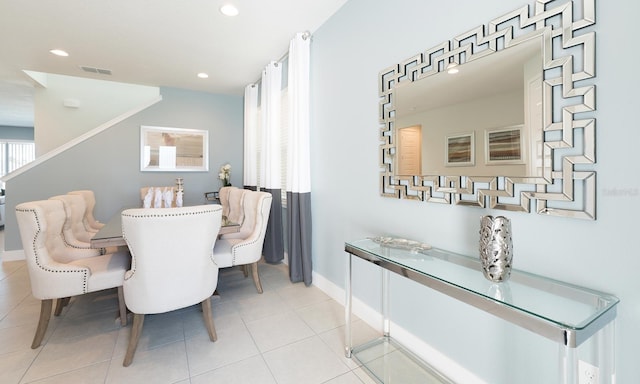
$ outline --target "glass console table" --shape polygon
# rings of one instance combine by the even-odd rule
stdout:
[[[404,249],[383,245],[371,238],[345,243],[345,250],[348,254],[347,272],[345,290],[346,297],[345,306],[345,351],[347,358],[355,357],[380,383],[397,382],[398,378],[384,377],[390,372],[387,368],[371,363],[377,361],[371,356],[379,356],[391,350],[401,352],[403,358],[383,359],[383,362],[407,365],[399,371],[415,370],[425,383],[450,383],[452,382],[390,338],[389,299],[389,273],[393,272],[538,334],[559,343],[562,355],[561,383],[578,384],[578,360],[575,348],[602,330],[602,337],[599,341],[599,376],[602,383],[610,383],[615,376],[614,363],[614,326],[618,299],[611,295],[521,271],[513,270],[508,282],[494,283],[483,277],[478,259],[438,249]],[[382,296],[383,338],[353,348],[351,336],[352,288],[352,260],[353,256],[380,266],[382,270]]]

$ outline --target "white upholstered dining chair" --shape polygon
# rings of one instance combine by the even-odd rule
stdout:
[[[83,222],[87,231],[96,232],[100,230],[105,224],[100,222],[94,218],[94,211],[96,203],[94,191],[90,190],[77,190],[68,192],[68,194],[77,195],[82,196],[85,202],[86,209],[85,214],[83,218]]]
[[[214,248],[214,257],[216,262],[220,268],[239,266],[250,266],[255,286],[260,294],[263,290],[258,272],[258,262],[262,257],[262,250],[272,202],[272,194],[265,192],[261,192],[246,190],[243,198],[244,218],[237,238],[222,238],[217,241]]]
[[[125,252],[101,255],[96,255],[94,251],[70,247],[64,241],[61,234],[66,218],[66,214],[62,201],[54,199],[22,203],[16,206],[16,216],[26,260],[33,296],[41,301],[41,310],[38,324],[31,348],[35,349],[40,345],[45,335],[51,315],[54,300],[58,300],[58,308],[61,308],[60,300],[91,292],[114,288],[118,288],[119,307],[121,324],[126,325],[126,309],[124,305],[122,288],[125,272],[129,267],[130,256]]]
[[[222,206],[206,205],[175,208],[145,208],[129,209],[122,212],[122,231],[132,256],[131,268],[126,274],[123,287],[126,305],[134,315],[131,333],[123,365],[128,367],[132,362],[143,327],[145,315],[163,313],[201,303],[205,323],[211,342],[217,339],[213,319],[210,299],[217,286],[218,278],[218,267],[214,261],[212,253],[221,224]]]

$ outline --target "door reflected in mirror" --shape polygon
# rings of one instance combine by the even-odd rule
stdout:
[[[421,125],[416,125],[398,129],[397,141],[398,145],[398,169],[397,174],[402,175],[422,175],[422,129]]]

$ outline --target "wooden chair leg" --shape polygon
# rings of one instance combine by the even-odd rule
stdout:
[[[57,300],[56,298],[56,303],[55,307],[54,316],[59,316],[61,313],[64,305],[63,302],[63,298],[58,298]]]
[[[145,314],[134,314],[132,327],[129,341],[125,357],[123,362],[123,366],[128,367],[132,362],[138,343],[143,326]]]
[[[59,316],[61,313],[64,307],[67,306],[70,301],[70,297],[65,297],[67,298],[60,298],[56,300],[56,305],[54,313],[54,316]]]
[[[120,318],[121,326],[126,326],[127,324],[127,311],[126,304],[124,298],[123,289],[122,285],[117,288],[118,294],[119,312]]]
[[[258,292],[259,293],[263,293],[263,289],[261,284],[260,279],[258,272],[258,263],[256,262],[251,264],[252,274],[253,280]]]
[[[52,310],[53,306],[53,299],[47,299],[41,301],[41,309],[40,316],[38,324],[31,347],[32,349],[36,349],[40,346],[46,332],[51,315]]]
[[[212,309],[210,297],[201,302],[204,321],[211,341],[217,341],[217,336],[214,325],[212,313]]]
[[[243,272],[245,278],[248,277],[248,265],[244,264],[246,265],[242,265],[241,268]]]

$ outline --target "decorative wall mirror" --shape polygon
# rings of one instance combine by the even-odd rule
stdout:
[[[140,171],[168,172],[203,171],[208,171],[208,131],[191,129],[141,126],[140,135]]]
[[[534,202],[536,213],[595,220],[595,120],[592,116],[595,109],[595,32],[587,28],[595,24],[595,1],[537,0],[533,6],[524,6],[384,70],[379,74],[381,192],[382,196],[529,212]]]

